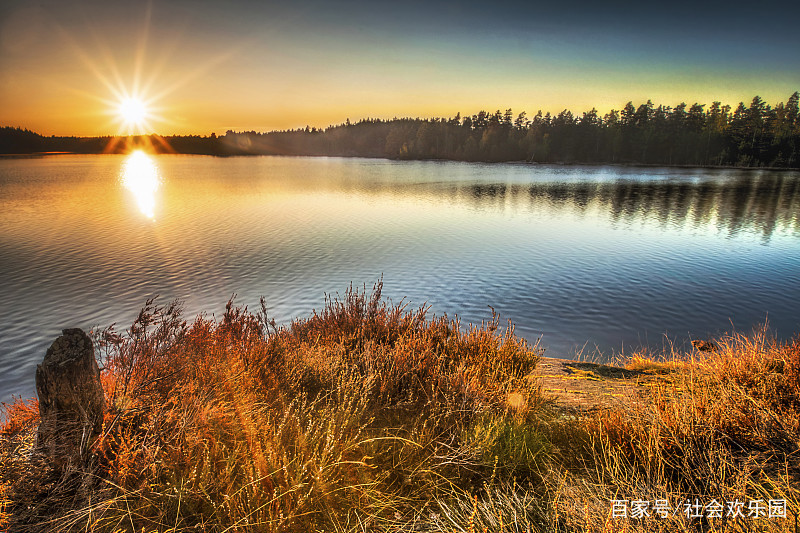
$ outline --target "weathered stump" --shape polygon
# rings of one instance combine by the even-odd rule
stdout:
[[[39,400],[40,423],[37,435],[37,448],[51,459],[55,468],[63,471],[71,465],[78,468],[86,464],[88,450],[95,437],[101,433],[105,403],[99,369],[95,359],[93,343],[82,329],[65,329],[47,351],[43,361],[36,369],[36,386]]]

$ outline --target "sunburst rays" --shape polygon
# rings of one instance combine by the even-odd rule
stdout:
[[[150,46],[155,37],[151,35],[152,5],[148,5],[138,36],[130,46],[124,47],[106,42],[90,27],[79,41],[76,34],[60,26],[60,33],[78,59],[99,84],[99,91],[69,89],[97,102],[97,115],[106,118],[105,130],[115,136],[110,141],[106,151],[143,149],[147,152],[151,148],[172,150],[160,139],[143,141],[132,138],[156,133],[169,134],[168,130],[185,126],[175,115],[176,96],[190,84],[236,53],[244,44],[234,44],[226,50],[209,57],[187,69],[183,62],[177,69],[174,55],[185,43],[185,35],[178,28],[167,38],[160,36],[157,46]],[[126,53],[131,53],[127,62],[123,59]]]

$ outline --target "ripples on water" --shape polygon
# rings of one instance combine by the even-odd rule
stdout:
[[[800,174],[793,172],[547,166],[313,158],[227,158],[164,156],[135,160],[109,155],[0,160],[0,370],[0,401],[14,394],[33,395],[34,368],[62,327],[128,326],[146,299],[160,293],[162,302],[182,298],[188,317],[201,312],[220,313],[233,292],[241,304],[255,305],[265,295],[274,318],[284,323],[322,306],[324,293],[343,292],[351,283],[370,286],[383,274],[386,296],[418,306],[426,302],[434,313],[460,314],[463,323],[489,319],[492,306],[532,342],[540,337],[552,356],[572,356],[578,351],[611,353],[644,345],[661,348],[666,340],[678,342],[731,330],[732,326],[745,331],[767,318],[780,337],[800,331],[796,302],[800,299]]]

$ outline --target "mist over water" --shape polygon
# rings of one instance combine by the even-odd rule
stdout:
[[[350,284],[370,287],[383,275],[385,296],[413,307],[428,305],[431,313],[461,316],[462,324],[491,319],[491,306],[532,342],[540,338],[550,356],[563,357],[599,352],[606,356],[646,345],[658,350],[667,342],[683,343],[732,330],[747,331],[767,319],[779,337],[787,338],[800,330],[800,172],[416,162],[333,158],[158,156],[135,160],[109,155],[0,160],[0,402],[15,394],[34,395],[34,368],[63,327],[129,326],[146,300],[158,294],[162,303],[182,299],[187,319],[201,312],[220,315],[229,297],[254,309],[263,295],[272,316],[281,324],[322,307],[325,294],[343,293]]]

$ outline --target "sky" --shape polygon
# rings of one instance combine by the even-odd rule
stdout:
[[[515,114],[572,110],[577,115],[594,107],[603,114],[632,100],[635,106],[650,99],[657,105],[719,101],[735,106],[758,95],[773,106],[800,89],[800,2],[765,0],[759,3],[701,1],[653,2],[565,0],[496,1],[492,2],[347,0],[343,1],[168,0],[120,1],[0,0],[0,125],[26,128],[47,135],[112,135],[132,132],[117,112],[121,101],[130,96],[143,100],[147,114],[135,133],[198,134],[319,127],[367,118],[418,117],[450,117],[511,108]]]

